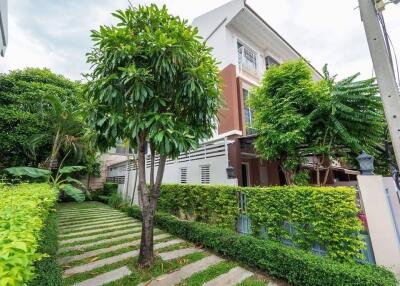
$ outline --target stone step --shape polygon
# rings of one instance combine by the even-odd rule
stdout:
[[[175,250],[159,254],[159,255],[162,259],[166,261],[171,260],[185,256],[193,253],[202,252],[203,250],[198,248],[190,247],[191,248],[187,248]]]
[[[225,273],[206,283],[202,286],[218,286],[222,285],[227,286],[233,286],[238,284],[245,280],[253,275],[253,273],[243,268],[239,267],[236,267],[231,269],[226,273]]]
[[[119,244],[106,248],[97,249],[95,250],[86,252],[82,254],[58,258],[57,261],[60,265],[64,265],[74,261],[76,261],[84,259],[91,257],[93,257],[100,254],[115,251],[119,249],[124,248],[140,245],[140,240],[137,240],[128,242],[120,244]],[[166,234],[163,234],[154,236],[155,241],[169,237],[170,235]],[[174,240],[174,244],[176,241],[178,240]],[[184,242],[181,239],[180,242]]]
[[[214,265],[224,260],[214,255],[211,255],[200,260],[187,265],[176,271],[156,278],[153,280],[147,282],[141,283],[137,286],[169,286],[177,284],[188,278],[194,274],[194,273],[202,271],[208,268],[209,266]]]
[[[138,249],[114,256],[85,264],[69,268],[64,271],[63,277],[69,277],[69,276],[77,274],[91,271],[94,269],[119,262],[124,260],[130,258],[137,256],[139,253],[139,249]],[[166,247],[171,245],[180,243],[182,241],[178,239],[174,240],[160,243],[154,245],[154,249],[158,249]]]
[[[94,235],[81,237],[69,239],[59,241],[59,245],[63,245],[78,242],[87,241],[97,239],[101,239],[103,238],[116,236],[129,233],[130,232],[136,232],[141,230],[141,226],[130,229],[126,229],[112,232],[104,233],[102,233]]]
[[[69,230],[75,228],[85,227],[94,226],[100,226],[106,223],[113,223],[122,221],[126,220],[137,221],[133,219],[128,217],[118,217],[116,218],[103,218],[100,220],[87,221],[77,224],[71,224],[63,226],[62,225],[60,226],[59,224],[59,230]]]
[[[101,218],[118,215],[123,215],[122,213],[118,212],[106,212],[102,213],[99,213],[87,215],[72,216],[62,217],[59,216],[58,219],[60,223],[74,222],[83,220],[87,220]]]
[[[62,214],[66,214],[78,212],[87,212],[101,210],[114,210],[116,209],[106,206],[102,206],[104,207],[98,207],[92,208],[94,207],[84,208],[75,208],[60,210],[58,210],[58,213]]]
[[[114,214],[116,215],[103,216],[96,218],[91,218],[90,220],[86,218],[81,220],[75,221],[59,221],[59,224],[57,225],[64,227],[64,226],[77,225],[85,223],[89,221],[91,222],[95,222],[103,220],[103,221],[109,219],[109,220],[113,219],[124,218],[128,217],[122,214]]]
[[[96,208],[92,209],[85,209],[77,210],[63,211],[59,211],[58,214],[64,216],[77,214],[88,213],[104,212],[109,211],[116,211],[115,209],[109,208]]]
[[[115,222],[113,222],[98,224],[91,225],[80,227],[70,228],[64,229],[61,231],[59,231],[59,234],[68,234],[72,232],[83,231],[87,230],[100,228],[104,227],[122,225],[132,223],[141,223],[141,222],[133,220],[129,218],[125,219],[127,220],[119,220]]]
[[[81,244],[79,245],[69,246],[60,248],[57,253],[59,254],[65,252],[73,250],[83,250],[90,247],[103,244],[110,243],[117,241],[128,239],[133,239],[137,238],[141,236],[141,232],[136,232],[138,233],[133,233],[125,235],[107,239],[105,239],[93,242]]]
[[[112,231],[120,229],[125,227],[125,228],[130,226],[131,227],[133,228],[141,226],[141,224],[137,223],[129,223],[125,224],[121,224],[123,225],[105,227],[103,226],[99,226],[98,229],[93,229],[84,231],[74,232],[66,234],[62,234],[58,236],[59,239],[64,240],[68,239],[69,237],[87,235],[94,235],[97,233],[103,233],[107,231]]]
[[[85,280],[81,282],[73,284],[73,286],[99,286],[118,280],[130,275],[132,273],[129,269],[128,267],[124,266],[123,267],[113,270],[97,276],[93,278]]]

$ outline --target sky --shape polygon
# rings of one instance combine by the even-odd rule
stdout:
[[[128,0],[8,0],[9,41],[5,58],[0,58],[0,72],[29,67],[45,67],[74,80],[82,79],[82,73],[90,71],[85,55],[91,48],[90,30],[97,29],[100,25],[116,23],[111,14],[116,9],[128,8]],[[325,63],[328,63],[331,74],[338,74],[340,79],[360,71],[363,78],[373,76],[372,64],[359,12],[357,0],[248,0],[247,3],[320,71]],[[229,1],[227,0],[130,0],[133,5],[154,3],[167,6],[172,14],[190,20]],[[388,31],[400,61],[400,5],[389,4],[384,12],[385,19]]]

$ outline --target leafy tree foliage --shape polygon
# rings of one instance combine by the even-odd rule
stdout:
[[[279,66],[271,67],[265,74],[260,87],[254,89],[249,100],[249,104],[254,113],[254,126],[257,130],[258,136],[255,142],[255,147],[258,153],[266,160],[277,160],[285,176],[287,184],[293,184],[296,170],[302,160],[299,148],[308,143],[308,135],[311,124],[309,116],[315,109],[318,103],[318,97],[320,92],[313,80],[311,71],[304,61],[298,61],[285,63]]]
[[[363,150],[377,155],[377,146],[383,143],[385,123],[381,101],[378,95],[378,88],[374,79],[370,79],[357,81],[358,74],[349,77],[339,81],[329,75],[326,65],[324,69],[325,78],[317,82],[313,81],[311,71],[307,64],[302,60],[283,64],[270,68],[265,74],[261,86],[255,89],[250,98],[249,103],[254,111],[254,126],[258,131],[259,135],[256,140],[255,146],[259,154],[266,160],[277,160],[285,175],[287,184],[294,183],[296,173],[300,168],[303,159],[307,154],[314,157],[318,184],[326,184],[332,159],[343,159],[348,162]],[[326,169],[324,179],[320,179],[320,171]]]
[[[324,71],[324,79],[319,83],[322,93],[317,107],[310,117],[312,123],[310,136],[313,147],[314,153],[323,155],[321,162],[328,161],[332,158],[343,158],[350,161],[354,158],[363,150],[371,154],[378,155],[377,146],[383,143],[385,137],[384,130],[386,126],[381,99],[378,95],[378,87],[374,79],[357,80],[358,74],[353,75],[342,80],[336,81],[336,76],[331,77],[325,64]],[[329,170],[330,163],[326,172],[323,184],[325,184]]]
[[[88,62],[93,65],[93,70],[88,76],[87,94],[94,110],[89,117],[92,128],[96,130],[95,139],[96,144],[102,151],[115,145],[117,140],[126,141],[138,152],[139,186],[139,200],[142,207],[143,217],[142,240],[139,261],[143,267],[150,266],[153,262],[153,234],[154,216],[167,157],[174,157],[196,146],[198,142],[211,136],[220,104],[220,96],[218,69],[215,60],[195,29],[179,18],[170,15],[165,7],[159,8],[155,5],[130,8],[124,11],[119,10],[112,14],[119,20],[117,26],[101,26],[98,31],[92,31],[94,47],[87,57]],[[149,146],[150,159],[149,187],[146,184],[145,147]],[[157,174],[155,168],[156,156],[159,156]]]
[[[47,69],[28,68],[23,70],[16,70],[6,74],[0,74],[0,166],[5,167],[20,165],[35,165],[46,160],[51,151],[52,141],[53,136],[52,127],[54,120],[54,116],[51,105],[43,99],[46,97],[55,97],[63,102],[70,108],[77,108],[79,101],[77,95],[79,92],[80,85],[50,71]],[[28,149],[34,144],[37,150],[32,154]]]

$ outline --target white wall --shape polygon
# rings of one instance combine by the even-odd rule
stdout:
[[[379,265],[385,266],[394,272],[398,279],[400,278],[400,242],[396,232],[396,230],[392,214],[388,201],[386,191],[386,187],[382,176],[365,176],[359,175],[357,178],[364,208],[366,214],[369,232],[376,262]]]
[[[2,28],[4,32],[4,35],[3,35],[0,30],[0,55],[4,55],[7,44],[8,38],[8,14],[7,16],[8,11],[7,4],[7,0],[0,0],[0,17],[1,21],[0,25]],[[5,42],[3,42],[3,37],[5,38]]]

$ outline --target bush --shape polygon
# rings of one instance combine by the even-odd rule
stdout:
[[[171,215],[163,213],[157,213],[155,219],[157,225],[170,233],[208,248],[220,254],[267,272],[271,276],[282,279],[296,286],[338,286],[342,285],[361,286],[390,286],[398,285],[393,273],[381,267],[351,263],[341,263],[326,257],[317,256],[305,251],[285,246],[277,242],[269,240],[263,240],[250,236],[244,236],[236,234],[232,230],[223,229],[203,223],[186,221],[182,221]],[[140,219],[142,214],[138,207],[131,207],[126,210],[130,216]]]
[[[215,186],[197,185],[162,185],[159,202],[159,209],[179,217],[230,228],[233,230],[239,215],[238,193],[246,194],[246,208],[242,211],[250,217],[254,236],[258,235],[262,229],[267,230],[264,234],[271,240],[279,241],[284,240],[289,241],[299,248],[310,251],[313,245],[320,245],[326,249],[328,256],[339,261],[352,261],[356,257],[360,255],[360,251],[364,245],[357,235],[361,228],[361,223],[357,217],[358,211],[355,200],[355,189],[348,187],[312,187],[308,186],[256,187]]]
[[[55,212],[51,213],[46,221],[42,234],[38,249],[38,253],[45,254],[47,255],[44,257],[40,260],[36,261],[35,265],[35,269],[36,275],[34,279],[28,283],[28,286],[58,286],[63,285],[62,272],[61,267],[57,264],[56,257],[57,252],[58,248],[58,240],[57,217]]]
[[[240,211],[237,198],[238,188],[229,186],[186,185],[188,184],[172,185],[165,184],[161,188],[161,195],[158,202],[158,208],[164,211],[180,217],[186,219],[198,221],[217,225],[217,226],[235,229],[236,222]]]
[[[46,220],[57,199],[57,193],[47,184],[22,184],[14,186],[0,186],[0,286],[17,285],[24,285],[34,277],[34,263],[45,256],[38,251],[40,236]]]
[[[118,184],[110,182],[106,182],[103,186],[103,188],[98,190],[94,191],[91,192],[91,199],[95,201],[99,201],[107,204],[109,199],[113,194],[117,193],[118,185]]]

